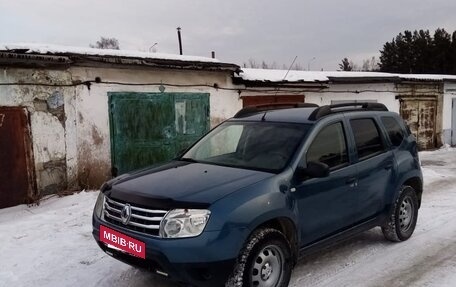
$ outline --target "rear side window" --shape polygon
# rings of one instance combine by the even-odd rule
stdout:
[[[380,135],[378,128],[373,119],[355,119],[350,121],[351,126],[353,131],[359,160],[365,159],[369,157],[373,156],[383,151],[384,147]]]
[[[381,120],[386,129],[391,142],[393,146],[399,146],[402,142],[404,138],[404,132],[403,130],[395,118],[391,117],[382,117]]]
[[[342,123],[338,123],[332,124],[322,129],[316,137],[310,146],[307,153],[307,162],[313,161],[316,162],[321,162],[327,164],[331,170],[332,169],[344,165],[348,163],[348,159],[345,136],[343,129]]]

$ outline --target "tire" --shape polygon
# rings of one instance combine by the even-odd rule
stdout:
[[[227,281],[224,287],[286,287],[289,283],[293,266],[290,244],[284,235],[277,230],[269,228],[255,230],[241,251],[236,263],[233,273]]]
[[[415,190],[410,186],[402,186],[399,195],[394,204],[394,206],[388,219],[384,226],[382,226],[382,230],[384,237],[388,240],[395,242],[399,242],[404,241],[410,238],[413,233],[416,226],[417,219],[418,215],[418,199]]]

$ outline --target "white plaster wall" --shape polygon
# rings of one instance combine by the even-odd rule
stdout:
[[[391,111],[399,113],[400,106],[399,101],[395,99],[396,93],[394,84],[390,83],[374,84],[341,84],[333,83],[335,84],[330,84],[328,89],[325,89],[320,92],[305,92],[305,101],[308,103],[314,103],[320,105],[330,105],[332,100],[351,100],[349,101],[375,100],[379,103],[383,103]]]
[[[443,113],[443,129],[451,129],[452,115],[452,99],[456,97],[456,83],[451,83],[447,82],[444,86]]]
[[[110,177],[111,169],[110,134],[109,123],[108,92],[159,92],[159,85],[139,85],[99,84],[93,83],[89,89],[84,86],[79,86],[76,93],[75,108],[76,132],[76,149],[68,150],[69,157],[77,157],[78,172],[82,180],[82,184],[92,187]],[[121,69],[91,68],[71,68],[72,79],[82,81],[93,80],[98,76],[103,82],[142,83],[157,83],[187,85],[200,84],[211,85],[215,83],[224,88],[235,88],[231,82],[230,73],[224,72],[161,70]],[[176,87],[166,86],[165,92],[198,92],[210,94],[210,107],[211,125],[213,126],[232,116],[241,108],[242,104],[236,91],[217,89],[210,87]]]
[[[0,106],[19,106],[26,107],[30,115],[36,179],[39,192],[44,193],[61,188],[68,183],[68,188],[73,189],[81,186],[96,187],[110,176],[111,168],[108,92],[159,92],[158,85],[133,86],[113,84],[99,84],[93,83],[89,90],[86,86],[66,87],[22,86],[17,85],[0,86]],[[63,84],[67,85],[77,81],[95,80],[99,76],[103,81],[129,83],[157,83],[186,85],[201,84],[212,86],[216,83],[221,88],[237,88],[232,84],[230,72],[223,72],[166,70],[116,69],[74,67],[68,70],[12,69],[0,69],[0,82],[7,83],[27,82],[36,83]],[[234,115],[243,106],[236,90],[226,90],[209,87],[174,87],[166,86],[165,92],[201,92],[210,94],[211,125],[213,126]],[[47,111],[46,100],[57,91],[63,95],[65,119],[60,119]]]
[[[456,98],[456,83],[450,82],[446,82],[444,85],[443,108],[443,114],[442,118],[443,124],[442,129],[443,127],[443,138],[444,144],[456,145],[456,142],[451,141],[452,119],[452,104],[453,98]]]
[[[30,125],[35,168],[35,172],[37,188],[40,193],[53,192],[66,185],[67,178],[65,165],[66,155],[65,129],[62,122],[54,115],[47,111],[47,107],[46,100],[57,92],[62,95],[64,99],[73,94],[73,87],[52,87],[28,85],[9,85],[7,86],[0,86],[0,106],[14,106],[25,107],[29,113]],[[3,68],[0,73],[0,82],[5,83],[16,83],[20,82],[35,83],[60,84],[67,84],[71,83],[71,77],[69,73],[59,70]]]

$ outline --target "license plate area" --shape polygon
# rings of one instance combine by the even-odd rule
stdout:
[[[109,248],[116,249],[137,257],[144,259],[146,258],[145,254],[146,246],[144,242],[138,240],[128,236],[120,232],[114,230],[100,224],[100,231],[99,235],[100,241],[106,244]]]

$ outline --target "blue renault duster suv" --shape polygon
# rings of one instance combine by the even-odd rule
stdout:
[[[142,267],[174,280],[197,286],[287,286],[299,255],[380,225],[387,240],[406,241],[414,231],[421,200],[423,183],[415,139],[401,118],[395,113],[389,112],[384,105],[375,103],[352,103],[319,107],[311,104],[293,104],[258,106],[245,108],[200,139],[181,156],[163,165],[125,174],[103,184],[94,210],[93,221],[93,235],[102,250],[111,256],[134,266]]]

